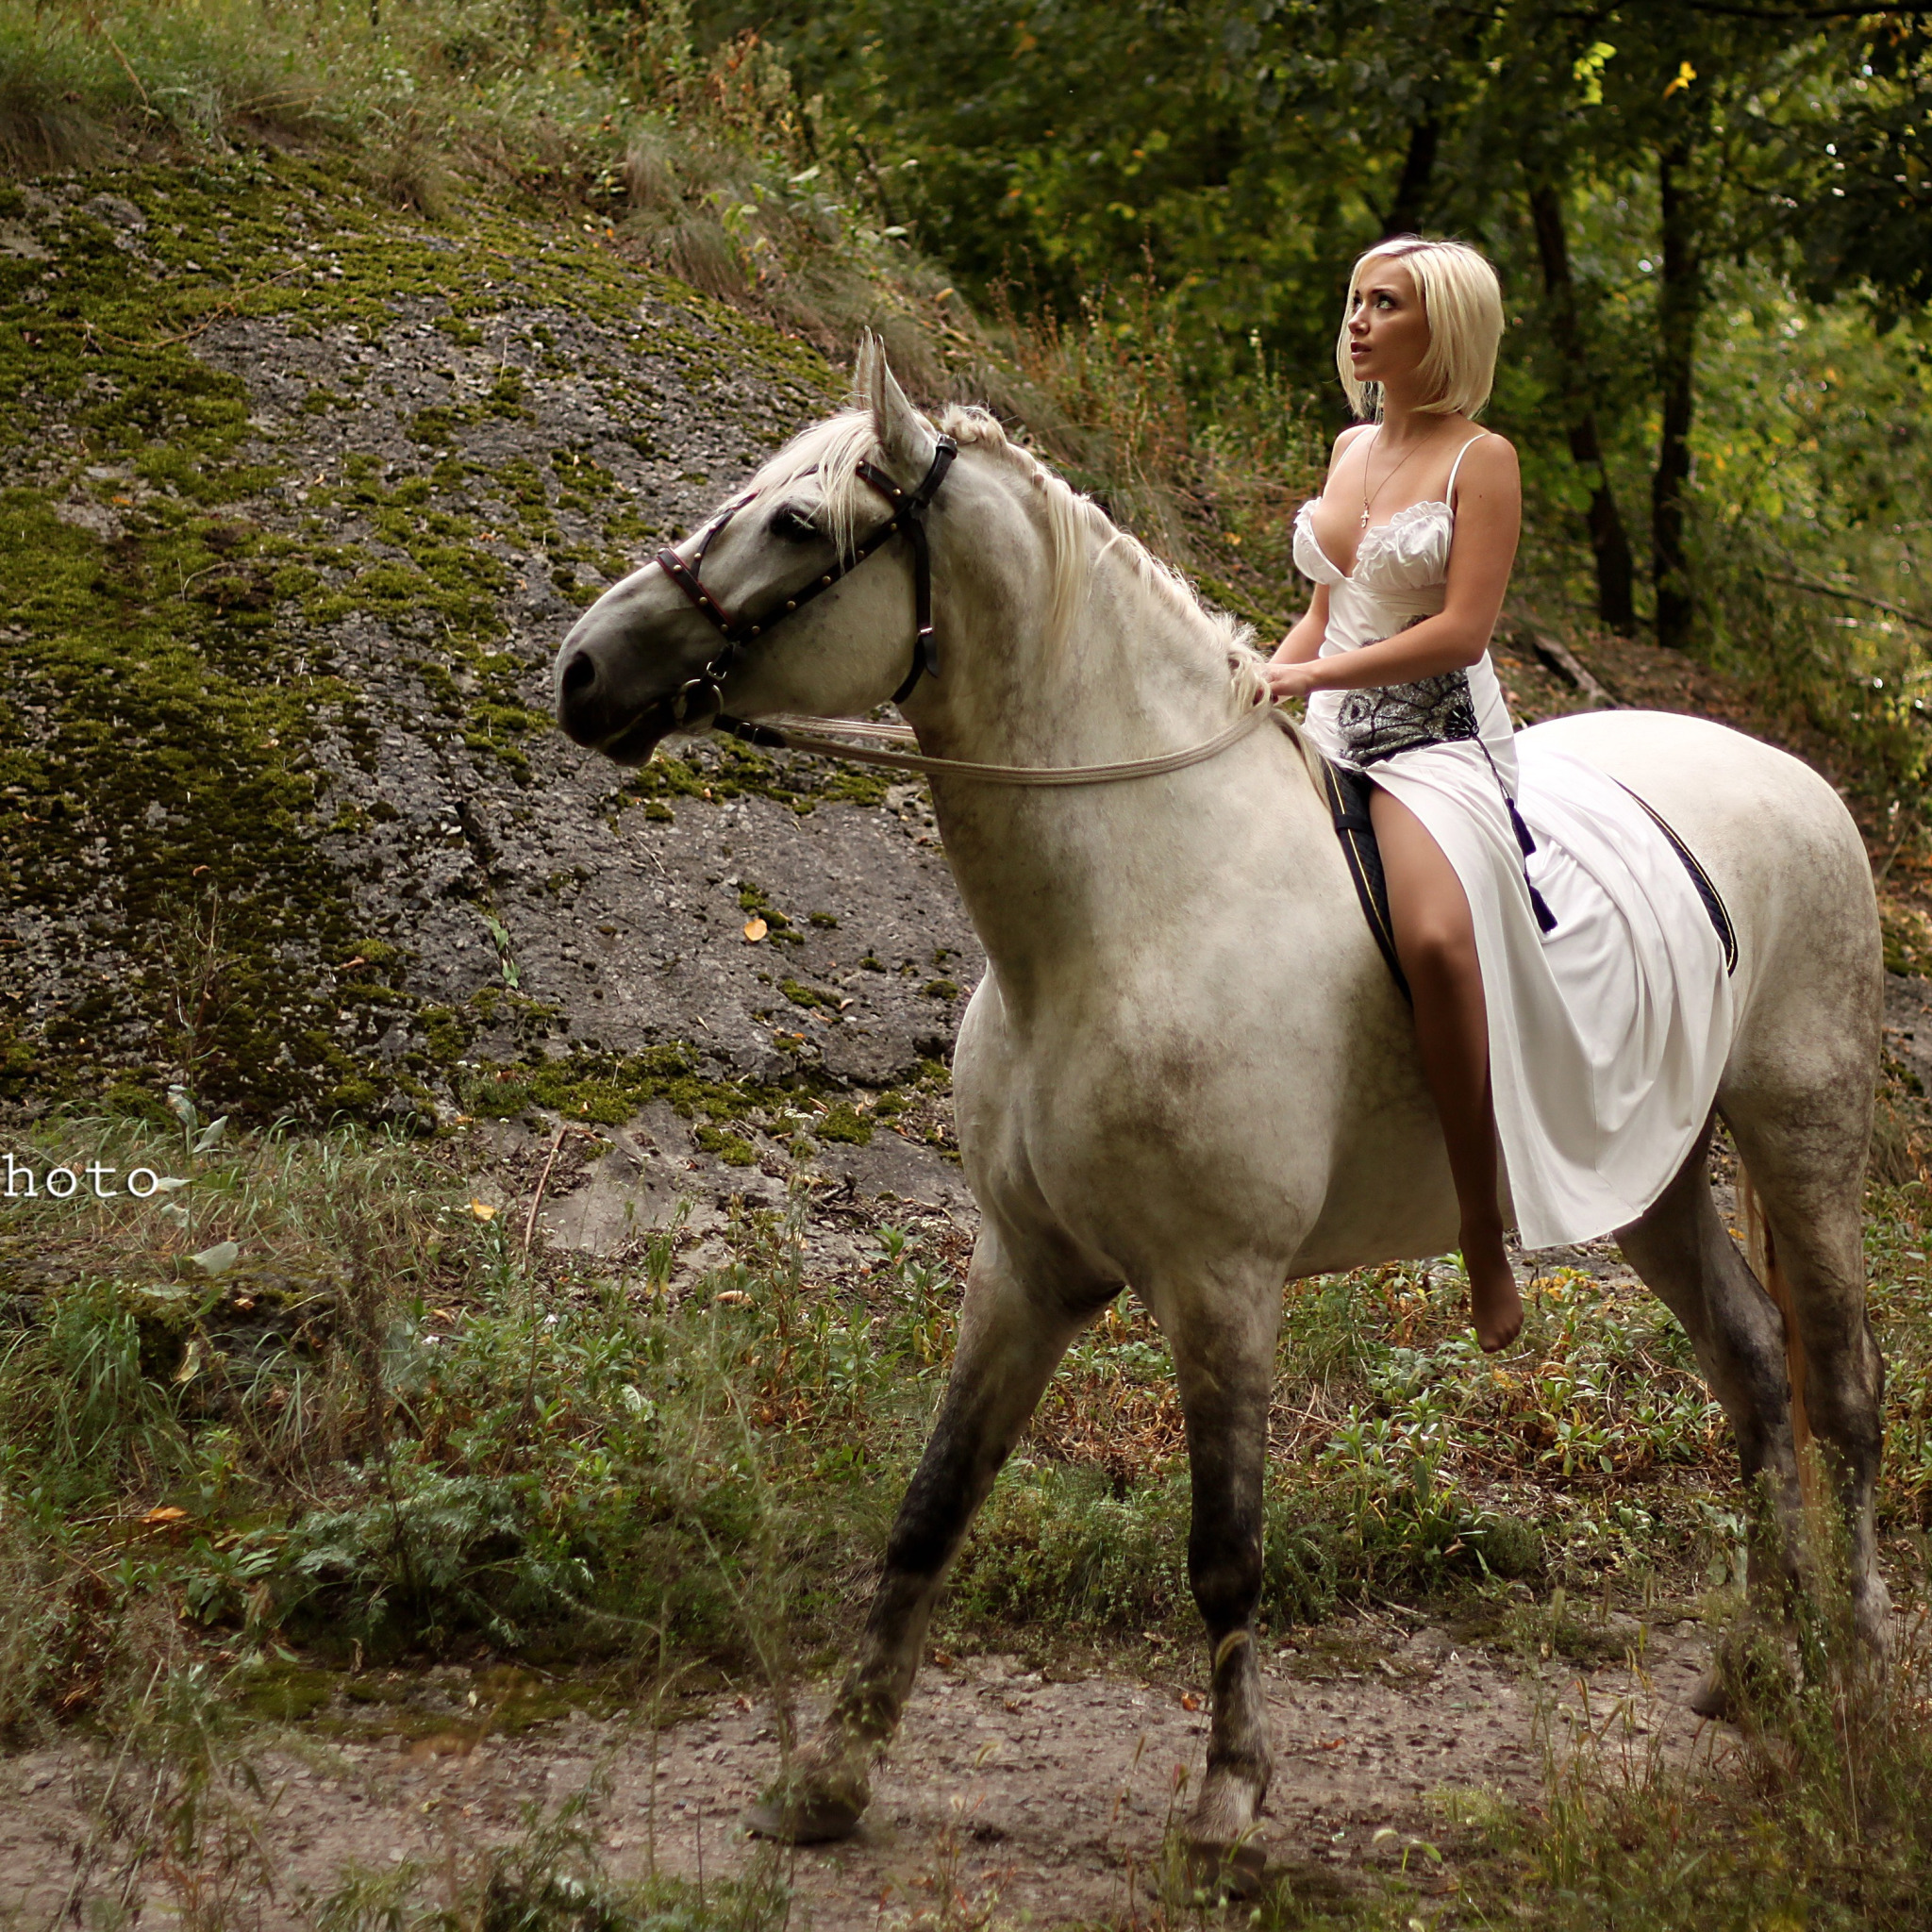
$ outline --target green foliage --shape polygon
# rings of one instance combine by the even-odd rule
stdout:
[[[1698,644],[1787,714],[1806,716],[1845,745],[1845,765],[1874,805],[1916,798],[1927,752],[1924,644],[1932,618],[1908,592],[1920,536],[1912,435],[1878,428],[1919,420],[1932,42],[1910,18],[1661,6],[1599,17],[1540,3],[1478,12],[1437,1],[1182,10],[1062,0],[1019,16],[983,5],[846,3],[762,16],[808,90],[822,90],[819,138],[983,303],[1004,312],[1018,360],[1090,445],[1059,433],[1056,452],[1164,549],[1202,568],[1210,595],[1271,626],[1298,600],[1281,540],[1287,507],[1314,484],[1321,443],[1341,419],[1330,345],[1350,258],[1385,232],[1416,229],[1478,238],[1502,271],[1509,319],[1491,422],[1519,444],[1527,512],[1518,584],[1545,611],[1596,603],[1584,515],[1618,514],[1639,560],[1690,592]],[[1221,463],[1219,435],[1271,389],[1274,421],[1303,430],[1301,461]],[[1210,501],[1261,582],[1208,557],[1171,506]],[[1768,504],[1745,447],[1777,458],[1780,500],[1822,507],[1807,519]],[[1539,192],[1569,238],[1562,282],[1529,213]],[[1801,337],[1832,344],[1803,375],[1787,352]],[[724,0],[699,16],[718,35],[741,20]],[[1689,417],[1664,421],[1661,402],[1681,377]],[[1257,497],[1255,480],[1286,471],[1280,498]],[[1686,551],[1671,530],[1681,510],[1695,539]],[[1663,239],[1665,174],[1675,226]]]

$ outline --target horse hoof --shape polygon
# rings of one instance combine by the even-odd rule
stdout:
[[[1185,1845],[1185,1869],[1189,1886],[1197,1897],[1206,1893],[1217,1901],[1252,1901],[1262,1895],[1267,1859],[1262,1847],[1251,1840],[1233,1846],[1191,1840]]]
[[[1733,1715],[1733,1699],[1720,1664],[1714,1662],[1707,1668],[1686,1700],[1689,1709],[1702,1718],[1721,1721],[1727,1720]]]
[[[805,1789],[796,1790],[776,1790],[753,1803],[742,1815],[742,1825],[755,1836],[795,1844],[813,1844],[838,1840],[851,1836],[864,1811],[864,1800]]]

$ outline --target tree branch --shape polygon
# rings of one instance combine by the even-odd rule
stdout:
[[[1932,632],[1932,616],[1867,593],[1830,584],[1804,574],[1766,572],[1769,580],[1881,610]]]

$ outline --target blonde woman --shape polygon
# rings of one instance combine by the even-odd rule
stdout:
[[[1303,506],[1295,526],[1295,563],[1316,586],[1307,610],[1284,638],[1263,673],[1276,695],[1306,698],[1308,731],[1327,755],[1371,776],[1373,818],[1387,876],[1396,950],[1411,991],[1422,1068],[1440,1114],[1459,1207],[1461,1244],[1478,1340],[1486,1351],[1504,1349],[1522,1328],[1523,1307],[1503,1239],[1490,1033],[1476,921],[1550,921],[1523,867],[1531,841],[1517,812],[1513,729],[1488,651],[1519,542],[1521,494],[1516,453],[1508,441],[1474,423],[1490,393],[1504,315],[1494,270],[1465,245],[1408,238],[1385,241],[1356,263],[1336,356],[1358,424],[1337,439],[1323,495]]]

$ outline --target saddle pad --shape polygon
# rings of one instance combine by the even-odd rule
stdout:
[[[1412,1004],[1412,996],[1395,947],[1385,874],[1369,807],[1373,782],[1361,774],[1322,758],[1324,788],[1334,825],[1365,919],[1401,994]]]

